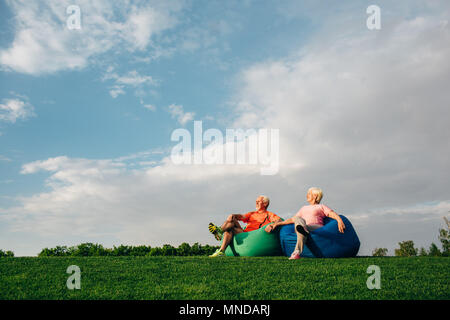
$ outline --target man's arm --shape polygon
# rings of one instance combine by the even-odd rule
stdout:
[[[273,213],[269,213],[270,217],[270,222],[277,223],[277,222],[281,222],[282,220],[282,218]]]
[[[270,232],[279,226],[290,224],[294,223],[294,217],[293,217],[283,221],[282,222],[281,218],[274,223],[267,226],[265,229],[266,232]]]

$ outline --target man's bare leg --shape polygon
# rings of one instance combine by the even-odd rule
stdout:
[[[233,217],[229,218],[222,224],[221,228],[223,231],[223,235],[222,244],[220,249],[223,253],[232,240],[233,236],[239,233],[240,233],[244,232],[238,221]]]

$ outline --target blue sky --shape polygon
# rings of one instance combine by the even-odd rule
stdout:
[[[81,70],[63,70],[48,74],[26,74],[15,72],[1,72],[1,97],[12,97],[12,92],[26,96],[35,109],[35,116],[25,121],[18,121],[13,125],[2,123],[2,154],[13,161],[2,162],[1,173],[5,180],[15,180],[15,183],[5,183],[0,186],[2,194],[13,196],[18,192],[24,195],[37,191],[41,182],[34,178],[18,181],[21,164],[38,159],[43,159],[60,155],[90,158],[110,158],[154,148],[167,147],[170,143],[167,138],[178,123],[165,110],[170,104],[178,104],[195,113],[200,118],[222,116],[227,113],[227,100],[233,89],[233,77],[241,68],[263,59],[274,59],[287,54],[307,38],[312,23],[305,19],[284,20],[282,16],[272,15],[277,8],[274,3],[266,2],[252,6],[245,6],[236,1],[224,6],[221,2],[198,2],[186,3],[186,10],[180,18],[180,25],[165,32],[164,37],[178,37],[185,28],[199,28],[201,34],[192,46],[197,48],[189,50],[177,50],[169,56],[160,58],[150,63],[133,61],[135,56],[126,51],[115,54],[105,53]],[[126,93],[113,99],[108,92],[112,81],[102,81],[105,71],[111,65],[120,74],[135,70],[141,75],[149,75],[157,81],[157,85],[126,89]],[[1,48],[8,48],[14,38],[14,22],[11,9],[2,1],[1,20],[1,29],[5,30],[0,43]],[[143,108],[143,104],[150,104],[156,107],[155,112]],[[147,57],[150,53],[144,50],[135,54],[140,57]],[[224,127],[212,119],[207,123],[214,127]],[[171,43],[170,47],[177,47],[179,43]]]
[[[287,218],[305,204],[304,193],[310,186],[320,186],[326,191],[324,201],[339,213],[347,214],[360,231],[365,255],[378,245],[393,248],[398,241],[410,239],[425,247],[436,241],[437,232],[450,208],[448,193],[448,142],[450,135],[446,124],[448,93],[441,87],[450,80],[448,59],[444,59],[449,50],[448,4],[444,1],[423,2],[417,1],[378,1],[382,15],[382,30],[371,31],[366,28],[366,9],[373,1],[238,1],[119,1],[111,4],[106,1],[8,1],[0,2],[0,116],[0,248],[12,250],[19,255],[35,255],[45,246],[72,245],[85,241],[112,244],[214,243],[204,226],[211,221],[219,222],[230,212],[247,212],[253,208],[254,197],[262,193],[272,198],[272,210]],[[173,143],[169,137],[176,128],[192,129],[194,120],[202,120],[205,128],[226,129],[236,127],[280,129],[281,167],[278,175],[264,177],[247,168],[174,167],[168,160]],[[73,3],[81,8],[81,30],[67,30],[65,9]],[[381,226],[390,235],[381,241],[376,232]],[[431,157],[437,149],[441,157]]]

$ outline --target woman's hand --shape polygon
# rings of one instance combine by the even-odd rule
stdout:
[[[343,219],[339,219],[338,222],[338,228],[339,232],[344,233],[345,225],[342,220]]]

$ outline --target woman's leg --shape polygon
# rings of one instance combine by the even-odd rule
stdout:
[[[294,220],[295,225],[295,229],[297,236],[297,241],[295,249],[297,251],[298,251],[300,255],[303,251],[304,245],[310,232],[322,227],[321,225],[315,225],[317,224],[310,225],[306,225],[306,221],[303,218],[299,217],[295,217]],[[306,229],[308,232],[302,231]]]
[[[295,251],[296,251],[300,254],[301,254],[303,250],[304,244],[306,241],[306,235],[302,234],[304,233],[299,232],[297,226],[306,227],[306,223],[304,219],[296,216],[294,219],[295,229],[295,231],[297,235],[297,241],[294,252]]]

